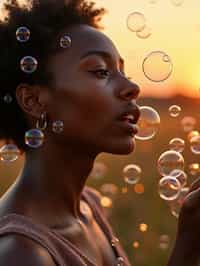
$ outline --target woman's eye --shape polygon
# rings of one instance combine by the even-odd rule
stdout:
[[[89,71],[91,72],[97,76],[99,78],[105,78],[109,77],[110,73],[108,70],[104,69],[100,69],[95,71]]]

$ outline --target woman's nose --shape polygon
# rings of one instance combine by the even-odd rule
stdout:
[[[136,99],[138,96],[140,92],[140,89],[138,85],[130,81],[128,81],[128,83],[120,90],[119,95],[121,99],[129,101],[133,99]]]

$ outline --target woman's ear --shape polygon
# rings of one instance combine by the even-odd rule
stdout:
[[[33,86],[26,84],[21,84],[17,86],[16,91],[16,98],[18,103],[24,112],[33,117],[38,118],[39,118],[41,113],[43,112],[45,108],[45,104],[47,99],[47,96],[45,88],[42,88],[38,86]]]

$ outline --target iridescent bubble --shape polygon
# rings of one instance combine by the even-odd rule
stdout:
[[[190,143],[190,148],[192,152],[192,153],[196,154],[200,154],[200,134],[199,136],[195,136],[191,138]]]
[[[174,177],[179,180],[180,183],[183,188],[187,183],[187,175],[184,171],[177,169],[176,169],[174,170],[170,173],[170,176]]]
[[[142,39],[146,39],[151,36],[152,33],[151,28],[150,28],[146,26],[140,31],[137,31],[136,34],[137,37]]]
[[[199,163],[191,163],[193,164],[189,164],[188,169],[189,167],[189,171],[191,175],[195,175],[199,173],[200,171],[200,167]]]
[[[16,31],[16,37],[19,42],[27,42],[30,38],[30,30],[26,27],[19,27]]]
[[[44,133],[40,130],[36,129],[32,129],[28,131],[25,134],[25,142],[29,147],[34,148],[38,148],[43,145],[44,139]]]
[[[161,235],[160,238],[159,245],[160,249],[165,250],[169,248],[170,238],[168,235]]]
[[[183,204],[185,199],[188,194],[189,190],[189,187],[185,187],[180,190],[180,193],[177,199],[171,202],[169,202],[169,204],[172,215],[176,217],[177,218],[178,218]]]
[[[185,141],[183,139],[179,138],[174,138],[170,140],[169,145],[170,149],[178,152],[183,152],[185,147]]]
[[[22,58],[20,62],[20,66],[22,71],[29,74],[35,72],[38,66],[38,62],[37,61],[34,57],[30,56],[26,56]]]
[[[93,168],[90,174],[91,177],[95,179],[100,179],[104,177],[107,173],[108,169],[106,165],[104,164],[106,163],[100,162],[94,162]]]
[[[12,144],[7,144],[2,147],[1,146],[0,153],[0,157],[1,161],[6,162],[6,163],[13,162],[17,160],[20,153],[20,151],[16,145]]]
[[[196,124],[196,119],[193,117],[189,116],[185,116],[181,121],[181,123],[182,127],[185,132],[189,132],[193,130]]]
[[[194,130],[190,132],[189,132],[187,137],[189,142],[190,142],[191,139],[195,136],[199,136],[200,135],[199,131]]]
[[[171,172],[176,169],[183,170],[184,170],[184,160],[183,156],[179,153],[175,151],[170,151],[172,150],[168,151],[167,151],[161,154],[159,158],[157,163],[158,171],[161,175],[161,176],[165,176],[170,175]]]
[[[133,164],[130,164],[125,167],[124,167],[123,171],[123,175],[124,181],[128,184],[132,185],[137,183],[141,178],[141,174],[142,172],[141,168],[137,165]]]
[[[161,179],[160,180],[158,186],[158,190],[159,196],[163,199],[167,201],[175,200],[179,195],[180,194],[181,186],[180,182],[175,178],[171,176],[166,176]]]
[[[146,24],[145,18],[143,14],[139,12],[134,12],[130,14],[129,15],[127,18],[127,26],[129,30],[134,32],[141,31],[145,26],[145,22]]]
[[[173,65],[171,60],[170,58],[165,52],[161,51],[153,51],[147,55],[143,61],[142,66],[143,72],[146,77],[150,80],[154,82],[158,82],[165,81],[171,74],[173,69]]]
[[[141,114],[137,124],[139,129],[137,134],[135,136],[136,139],[141,140],[147,140],[151,139],[155,136],[159,129],[160,123],[160,117],[157,111],[151,107],[149,106],[141,106],[140,109]]]
[[[101,198],[100,202],[102,207],[107,208],[111,208],[113,203],[111,198],[107,197],[108,196],[105,196],[101,197]]]
[[[8,92],[6,95],[4,95],[3,99],[5,103],[9,103],[8,104],[12,102],[13,98],[12,97]]]
[[[54,121],[52,125],[52,131],[59,134],[60,133],[63,131],[64,127],[64,122],[60,120],[56,121]]]
[[[169,107],[169,112],[171,117],[178,117],[179,116],[181,111],[181,107],[177,105],[173,105]]]
[[[67,48],[71,47],[71,43],[72,43],[71,39],[72,38],[67,35],[64,36],[62,36],[60,40],[60,46],[63,48]]]
[[[171,3],[175,6],[181,6],[183,4],[184,0],[171,0]]]

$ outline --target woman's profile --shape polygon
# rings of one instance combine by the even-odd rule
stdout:
[[[25,164],[15,182],[3,196],[0,201],[0,266],[16,265],[25,266],[81,266],[85,265],[108,266],[131,265],[127,257],[106,219],[100,204],[100,196],[97,191],[84,185],[93,166],[94,161],[99,153],[128,154],[134,150],[134,136],[137,132],[137,123],[140,113],[136,101],[140,91],[138,86],[126,77],[123,59],[112,41],[99,30],[99,22],[105,9],[97,9],[94,4],[83,0],[68,1],[64,0],[38,0],[28,1],[22,6],[15,0],[4,0],[6,18],[0,22],[1,86],[0,93],[1,97],[0,111],[3,115],[0,128],[0,138],[15,145],[25,154]],[[192,197],[188,200],[180,219],[180,225],[176,244],[168,266],[194,266],[198,256],[190,250],[190,244],[195,242],[186,222],[188,209],[193,208],[198,200],[198,184],[192,187]],[[195,261],[188,265],[190,256]],[[183,257],[181,251],[185,252]]]

